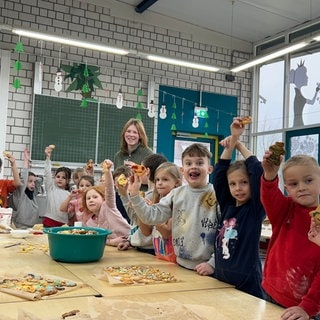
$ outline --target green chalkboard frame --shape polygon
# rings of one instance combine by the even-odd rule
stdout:
[[[149,145],[152,149],[154,137],[154,118],[148,118],[148,109],[139,109],[132,107],[125,107],[118,109],[113,105],[96,102],[89,102],[86,108],[81,107],[81,101],[71,99],[41,95],[34,95],[32,127],[31,150],[31,156],[33,160],[44,160],[45,157],[44,150],[47,145],[54,144],[56,147],[52,155],[52,161],[72,163],[86,163],[88,159],[93,159],[95,163],[99,163],[105,159],[108,158],[113,160],[115,153],[120,149],[120,137],[123,126],[130,118],[136,118],[137,114],[140,113],[149,139]]]

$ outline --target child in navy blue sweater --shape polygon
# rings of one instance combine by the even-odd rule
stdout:
[[[240,290],[260,298],[264,298],[264,293],[261,286],[262,276],[262,267],[259,252],[259,245],[262,221],[265,219],[265,212],[260,201],[260,179],[263,171],[261,164],[255,156],[241,143],[238,140],[244,130],[244,126],[240,123],[240,118],[235,118],[231,126],[231,135],[219,143],[225,147],[222,155],[215,167],[214,171],[214,188],[216,192],[217,199],[221,209],[221,218],[216,236],[215,249],[215,271],[214,276],[218,279],[233,285]],[[245,160],[239,160],[231,163],[232,154],[235,148],[241,153]]]

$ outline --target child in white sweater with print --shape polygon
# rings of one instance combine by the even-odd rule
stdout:
[[[133,207],[139,217],[144,223],[152,225],[157,225],[165,222],[172,217],[172,237],[174,249],[177,259],[178,264],[188,269],[194,270],[201,275],[212,275],[214,272],[214,241],[217,225],[217,204],[213,185],[207,182],[208,175],[212,172],[213,168],[210,161],[212,155],[206,147],[199,143],[194,143],[185,149],[182,155],[182,167],[183,175],[188,184],[174,189],[166,196],[161,199],[159,203],[151,205],[146,204],[143,198],[139,196],[140,182],[139,177],[135,175],[128,188],[130,195]]]

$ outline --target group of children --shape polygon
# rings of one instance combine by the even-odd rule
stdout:
[[[211,154],[206,147],[199,143],[195,143],[186,148],[182,154],[182,168],[178,167],[155,154],[151,162],[154,166],[148,166],[148,157],[143,161],[147,169],[145,175],[139,176],[124,166],[112,175],[110,159],[102,163],[104,183],[94,186],[86,174],[80,178],[76,189],[70,192],[68,186],[71,173],[66,167],[58,168],[53,179],[51,173],[50,159],[52,148],[46,147],[46,165],[45,172],[47,195],[47,210],[42,222],[46,227],[65,224],[73,218],[88,226],[108,228],[113,232],[108,240],[109,244],[124,250],[131,246],[142,249],[149,247],[156,256],[176,263],[183,267],[196,271],[199,275],[210,276],[233,285],[238,289],[277,304],[285,308],[281,320],[295,320],[320,319],[320,229],[316,219],[310,217],[310,212],[318,207],[320,191],[320,169],[316,160],[306,155],[293,156],[284,163],[282,170],[285,189],[288,195],[284,194],[279,187],[278,173],[280,166],[271,161],[272,151],[266,151],[261,162],[238,140],[245,129],[239,118],[235,118],[230,127],[231,135],[220,142],[224,149],[218,162],[213,169],[211,162]],[[263,272],[259,253],[259,245],[262,221],[267,217],[271,222],[272,232]],[[121,214],[116,206],[115,186],[130,219],[130,224]],[[238,150],[245,160],[231,161],[234,150]],[[141,184],[149,184],[149,190],[141,195]],[[124,172],[127,182],[119,184],[118,178]],[[208,175],[213,172],[214,185],[207,182]],[[182,174],[187,184],[181,186]]]

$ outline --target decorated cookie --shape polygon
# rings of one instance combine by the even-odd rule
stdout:
[[[317,225],[320,225],[320,205],[318,205],[318,207],[314,210],[310,211],[310,213],[309,213],[311,217],[313,217]]]
[[[275,144],[270,146],[269,149],[272,153],[268,160],[272,162],[274,165],[279,166],[281,162],[281,155],[285,155],[286,153],[285,149],[284,148],[284,143],[282,142],[276,142]]]
[[[118,178],[117,180],[119,185],[122,186],[126,186],[128,181],[127,180],[126,176],[123,174],[121,174]]]
[[[250,124],[252,121],[252,117],[250,116],[245,116],[241,118],[240,121],[241,124],[244,125]]]
[[[146,167],[144,165],[134,164],[131,167],[131,168],[136,175],[138,176],[142,176],[146,171]]]

